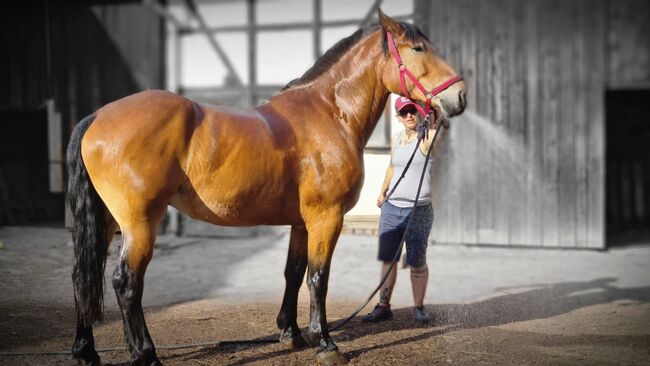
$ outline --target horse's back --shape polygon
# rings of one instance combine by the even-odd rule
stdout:
[[[201,106],[183,97],[164,91],[146,91],[120,99],[99,109],[94,120],[82,140],[82,155],[92,182],[109,209],[119,222],[130,218],[145,217],[153,210],[163,210],[169,203],[193,217],[211,222],[226,225],[245,225],[272,223],[297,220],[297,198],[286,200],[290,196],[295,196],[296,189],[289,160],[291,145],[286,140],[291,134],[291,128],[279,118],[267,118],[256,111],[213,106]]]
[[[131,95],[108,104],[98,110],[94,121],[84,136],[84,144],[88,144],[92,141],[99,141],[112,142],[119,145],[126,144],[130,147],[136,148],[139,143],[148,146],[156,140],[165,139],[166,144],[171,147],[181,148],[182,142],[186,143],[193,128],[202,118],[200,109],[190,100],[170,92],[155,90],[151,90]]]

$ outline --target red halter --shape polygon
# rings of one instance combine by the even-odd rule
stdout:
[[[410,98],[410,94],[406,88],[405,73],[411,81],[426,97],[426,109],[424,110],[416,103],[416,107],[423,116],[427,116],[430,111],[431,103],[432,98],[454,84],[464,79],[457,75],[444,82],[430,91],[427,91],[403,62],[396,47],[393,35],[389,32],[386,32],[387,36],[388,44],[391,53],[395,59],[398,65],[401,89],[404,95]]]

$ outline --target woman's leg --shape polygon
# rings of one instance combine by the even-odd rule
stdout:
[[[400,219],[399,215],[400,209],[387,202],[382,206],[379,227],[379,249],[378,258],[381,262],[380,281],[390,269],[390,273],[381,288],[379,294],[379,305],[385,306],[389,306],[393,290],[396,282],[397,272],[397,267],[391,269],[392,261],[399,247],[404,232],[400,225]]]
[[[395,286],[397,273],[397,268],[391,268],[392,262],[383,260],[382,263],[380,277],[380,281],[386,276],[386,272],[390,270],[385,282],[381,286],[379,294],[379,302],[371,312],[363,318],[363,322],[374,323],[384,320],[391,319],[393,316],[390,306],[390,301],[394,286]]]
[[[430,231],[433,220],[433,210],[430,204],[416,208],[414,212],[413,223],[407,235],[407,262],[411,268],[410,274],[415,307],[421,308],[425,297],[429,274],[428,267],[426,261],[426,255]]]
[[[396,282],[397,272],[397,268],[393,268],[381,288],[379,294],[379,304],[383,306],[389,306],[393,290]],[[380,281],[385,276],[386,272],[390,270],[392,262],[382,262],[380,277]]]
[[[396,281],[397,272],[397,268],[391,268],[392,260],[396,253],[399,246],[403,231],[396,226],[398,223],[397,214],[400,210],[387,202],[382,206],[379,227],[379,245],[378,258],[381,263],[380,281],[383,279],[387,272],[390,271],[385,281],[381,286],[379,294],[379,302],[375,309],[364,318],[363,321],[373,323],[384,320],[389,319],[393,317],[390,307],[390,301]]]
[[[410,273],[414,302],[414,307],[422,307],[424,298],[425,297],[429,274],[426,262],[423,266],[417,267],[411,267]]]

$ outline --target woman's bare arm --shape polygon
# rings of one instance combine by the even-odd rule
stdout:
[[[379,196],[377,200],[377,206],[381,206],[385,200],[388,192],[390,188],[390,183],[392,179],[394,171],[394,167],[392,163],[392,158],[393,148],[397,142],[397,140],[399,133],[394,134],[391,140],[391,152],[389,164],[386,171],[385,175],[384,180],[381,187]]]

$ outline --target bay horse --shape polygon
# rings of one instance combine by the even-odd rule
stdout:
[[[153,342],[147,329],[141,303],[146,268],[152,257],[157,225],[170,205],[194,218],[215,224],[233,226],[266,225],[292,225],[285,271],[286,289],[277,320],[281,341],[291,347],[300,347],[307,343],[316,349],[316,360],[322,364],[341,364],[347,362],[329,335],[326,314],[326,297],[331,258],[342,227],[344,214],[357,203],[363,181],[363,150],[384,108],[390,93],[400,93],[400,71],[406,66],[427,91],[458,75],[433,50],[427,38],[413,25],[396,21],[378,10],[379,24],[365,27],[334,45],[302,77],[291,82],[279,94],[250,111],[198,104],[167,91],[144,91],[107,104],[78,123],[71,136],[67,152],[68,194],[74,218],[73,234],[75,262],[72,272],[77,326],[72,356],[88,364],[101,364],[94,345],[92,323],[102,317],[104,272],[107,249],[119,224],[123,242],[112,281],[123,319],[125,336],[134,365],[160,365]],[[412,99],[429,102],[447,118],[462,113],[465,106],[465,84],[458,80],[433,98],[415,87],[417,83],[406,84]],[[303,335],[296,321],[298,291],[307,271],[307,283],[310,294],[310,317],[308,332]],[[387,35],[391,34],[404,65],[399,66],[394,55],[388,51]]]

